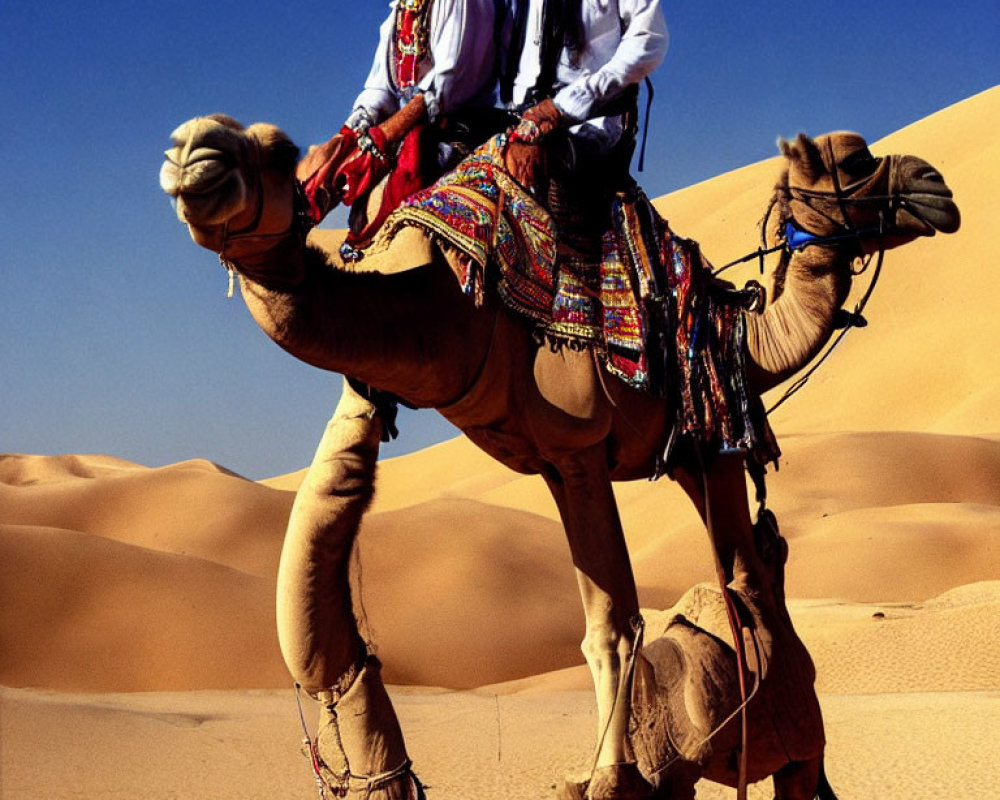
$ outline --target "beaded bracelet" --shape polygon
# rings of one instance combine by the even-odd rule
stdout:
[[[518,142],[526,144],[537,144],[542,137],[542,132],[540,128],[534,121],[526,119],[521,119],[519,123],[509,136],[509,140],[513,142]]]
[[[359,106],[348,118],[345,125],[353,130],[358,134],[366,133],[373,123],[371,116],[366,108]]]
[[[382,151],[372,137],[369,131],[366,130],[358,135],[357,144],[358,148],[363,152],[381,161],[386,162],[389,160],[388,156]]]

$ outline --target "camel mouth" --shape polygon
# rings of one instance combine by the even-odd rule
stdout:
[[[961,225],[961,216],[951,191],[940,172],[923,160],[912,156],[899,158],[897,172],[893,177],[893,185],[903,188],[898,197],[899,204],[895,216],[895,226],[905,232],[925,236],[933,236],[937,232],[948,234],[956,232]]]
[[[961,226],[961,214],[949,191],[947,195],[935,193],[915,193],[907,194],[896,214],[896,225],[907,229],[919,229],[920,235],[933,236],[937,232],[948,234],[956,232]]]
[[[161,188],[168,194],[175,197],[183,195],[190,196],[205,195],[219,190],[239,168],[232,156],[214,148],[202,147],[183,155],[177,153],[176,149],[167,151],[160,175]]]
[[[209,225],[221,224],[240,210],[246,200],[248,192],[242,173],[236,160],[232,154],[214,147],[202,146],[187,150],[179,146],[166,151],[160,174],[160,183],[162,190],[175,199],[178,219],[184,224]]]
[[[238,169],[224,169],[220,170],[216,168],[199,174],[199,178],[194,184],[178,180],[169,190],[165,184],[164,188],[175,200],[175,208],[178,219],[183,223],[205,226],[222,224],[235,215],[244,207],[248,194],[242,175]],[[164,164],[164,172],[169,172],[169,164]]]

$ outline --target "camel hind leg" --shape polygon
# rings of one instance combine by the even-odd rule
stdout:
[[[593,771],[586,796],[592,800],[630,800],[649,797],[651,788],[638,771],[626,742],[631,709],[631,662],[636,636],[632,625],[639,611],[635,582],[610,480],[603,445],[597,445],[560,459],[555,472],[545,476],[560,512],[567,535],[585,611],[586,631],[582,649],[594,679],[598,711],[598,742]]]

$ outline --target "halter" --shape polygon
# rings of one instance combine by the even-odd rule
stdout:
[[[314,224],[308,212],[308,202],[300,181],[294,181],[293,209],[292,221],[287,229],[279,232],[262,234],[254,233],[262,218],[264,206],[264,194],[259,169],[249,170],[254,179],[250,190],[256,194],[254,217],[247,225],[233,232],[228,231],[229,220],[223,224],[221,249],[218,254],[220,264],[228,274],[227,298],[233,298],[235,276],[242,262],[229,258],[226,254],[227,245],[233,242],[257,240],[264,242],[276,240],[277,244],[266,249],[263,253],[268,253],[287,241],[299,247],[305,241],[305,237]],[[260,145],[254,140],[253,152],[259,166],[260,158]]]
[[[838,248],[847,245],[856,245],[859,255],[863,252],[862,243],[873,238],[878,238],[877,258],[868,288],[851,312],[841,309],[835,316],[835,326],[841,331],[804,375],[798,378],[766,412],[770,414],[801,389],[843,340],[850,329],[867,327],[867,321],[862,314],[879,279],[884,259],[887,230],[886,209],[879,209],[879,225],[859,228],[851,220],[849,209],[853,206],[875,203],[887,204],[890,211],[906,207],[906,201],[896,189],[898,162],[892,155],[877,159],[878,164],[872,174],[845,186],[841,184],[831,139],[826,141],[834,193],[788,186],[783,189],[785,199],[800,202],[838,227],[838,232],[822,236],[809,231],[790,215],[782,229],[779,243],[770,247],[765,246],[767,222],[777,200],[772,201],[761,224],[762,244],[756,250],[730,262],[713,272],[713,277],[736,265],[757,259],[761,275],[765,270],[765,256],[781,250],[789,256],[810,247]],[[853,196],[875,179],[884,163],[889,174],[889,194]],[[836,200],[842,218],[838,219],[818,206],[817,200],[829,200],[832,195]],[[856,276],[865,272],[872,260],[870,254],[852,274]],[[756,281],[751,281],[743,291],[763,292]],[[762,311],[764,304],[760,303],[751,310]]]

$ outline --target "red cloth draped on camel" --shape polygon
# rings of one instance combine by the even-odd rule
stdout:
[[[494,109],[496,74],[494,31],[497,13],[493,0],[397,0],[380,30],[380,39],[369,75],[346,123],[328,143],[311,149],[297,169],[310,220],[315,225],[340,203],[353,207],[344,255],[356,260],[389,214],[411,193],[428,185],[494,132],[502,128],[503,116]]]

